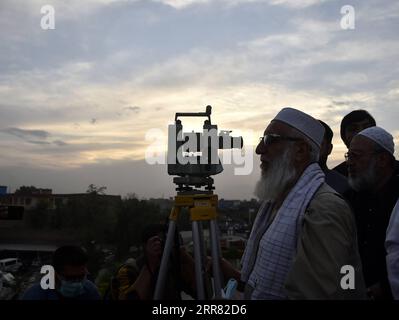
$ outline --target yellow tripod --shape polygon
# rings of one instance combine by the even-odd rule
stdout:
[[[218,299],[222,298],[222,287],[220,263],[221,254],[219,242],[219,238],[217,222],[217,210],[218,196],[208,192],[206,193],[180,194],[175,197],[174,204],[169,217],[169,225],[163,253],[157,282],[155,290],[154,299],[157,300],[162,299],[165,285],[169,261],[173,246],[173,242],[177,221],[182,208],[188,208],[192,225],[193,245],[195,265],[195,270],[197,293],[198,299],[202,300],[206,299],[205,264],[205,247],[202,222],[209,221],[209,230],[212,260],[213,284],[213,290],[214,298]]]

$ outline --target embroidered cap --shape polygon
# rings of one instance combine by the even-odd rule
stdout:
[[[312,140],[320,148],[323,138],[325,129],[320,123],[320,122],[311,116],[299,110],[292,108],[288,107],[282,109],[276,116],[273,120],[277,120],[285,123],[293,127],[298,130]]]
[[[362,135],[372,140],[391,154],[393,155],[395,150],[393,136],[381,127],[373,126],[375,127],[370,127],[365,129],[357,134]]]

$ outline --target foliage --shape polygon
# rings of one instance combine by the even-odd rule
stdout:
[[[87,187],[87,193],[67,197],[67,202],[56,198],[55,209],[49,210],[48,205],[45,201],[38,203],[37,207],[30,211],[28,215],[29,226],[34,228],[55,229],[65,232],[72,232],[78,241],[88,249],[92,243],[100,246],[105,244],[116,248],[116,259],[124,258],[132,254],[129,250],[133,247],[140,248],[143,228],[149,224],[158,223],[165,223],[170,211],[161,211],[158,205],[148,200],[138,199],[135,194],[129,194],[125,199],[104,195],[106,187],[98,187],[92,184]],[[92,248],[90,255],[94,258],[90,262],[90,269],[94,275],[104,259],[103,255]],[[27,191],[26,187],[21,189]]]
[[[135,197],[130,197],[123,200],[118,211],[117,220],[114,236],[114,242],[117,247],[117,257],[120,257],[128,253],[130,246],[140,246],[142,229],[147,225],[154,223],[165,223],[165,216],[160,211],[158,206],[146,200],[140,200]]]
[[[23,194],[31,194],[36,192],[40,190],[34,186],[20,186],[15,192],[16,195]]]
[[[48,202],[43,200],[39,201],[35,208],[28,213],[27,218],[27,222],[29,226],[35,229],[40,229],[44,228],[50,224],[50,220],[51,214],[50,210],[48,208]]]
[[[91,184],[87,187],[86,193],[93,194],[101,195],[105,195],[105,190],[108,188],[104,186],[100,187],[95,186],[97,185]]]

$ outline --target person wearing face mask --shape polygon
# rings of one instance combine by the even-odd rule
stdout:
[[[55,273],[55,289],[43,289],[40,283],[34,285],[27,290],[21,300],[100,300],[101,298],[97,288],[91,281],[87,279],[88,270],[87,269],[87,254],[83,249],[77,246],[64,246],[59,248],[54,252],[53,259],[53,265]]]

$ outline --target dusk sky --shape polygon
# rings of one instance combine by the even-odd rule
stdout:
[[[342,161],[346,149],[340,138],[339,125],[343,116],[356,108],[366,109],[375,117],[377,124],[393,134],[399,144],[399,66],[399,0],[354,1],[302,0],[83,0],[0,0],[0,144],[2,152],[0,159],[0,185],[9,186],[9,192],[24,184],[51,189],[56,193],[70,193],[85,192],[90,183],[106,187],[109,194],[135,193],[141,197],[166,197],[174,195],[174,186],[165,165],[148,165],[144,158],[152,141],[145,138],[150,129],[157,129],[163,141],[159,152],[167,149],[167,125],[172,123],[176,112],[202,112],[208,104],[213,106],[212,120],[221,129],[232,130],[233,135],[242,134],[249,153],[272,118],[282,107],[293,106],[329,123],[334,132],[334,150],[329,160],[330,167]],[[253,171],[248,175],[234,175],[232,166],[226,166],[224,172],[215,177],[218,196],[230,199],[251,199],[259,174],[259,157],[253,155]],[[55,8],[55,29],[43,30],[41,7],[49,4]],[[349,4],[355,9],[355,29],[343,29],[341,8]],[[183,122],[185,132],[200,128],[201,122]]]

